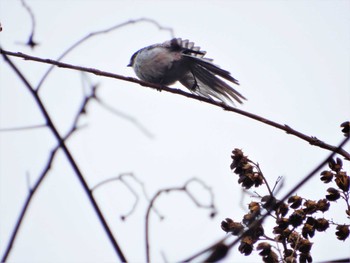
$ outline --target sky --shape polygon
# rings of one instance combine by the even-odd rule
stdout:
[[[83,81],[80,72],[55,68],[40,89],[40,95],[59,132],[63,135],[69,130],[83,98],[83,83],[98,84],[98,97],[120,114],[114,114],[95,101],[88,105],[87,114],[78,121],[82,127],[66,143],[91,188],[107,178],[115,178],[124,173],[131,173],[143,184],[148,196],[152,197],[159,189],[183,186],[190,178],[198,178],[212,188],[218,215],[210,219],[210,211],[196,207],[186,194],[178,192],[164,195],[156,201],[156,208],[164,217],[163,221],[153,212],[150,218],[151,260],[157,262],[174,262],[187,258],[225,236],[219,224],[226,216],[240,221],[252,197],[243,194],[234,174],[230,171],[231,153],[234,148],[239,148],[259,165],[272,186],[279,176],[283,176],[284,184],[277,196],[282,196],[323,160],[329,153],[282,131],[210,105],[165,92],[158,92],[133,83],[86,74]],[[24,45],[31,31],[31,18],[18,0],[0,0],[0,20],[3,30],[0,34],[0,44],[3,49],[15,52],[21,52],[42,58],[56,59],[70,46],[89,33],[106,29],[133,19],[146,18],[154,20],[164,27],[172,28],[176,37],[191,40],[207,52],[207,57],[214,59],[214,63],[231,72],[242,83],[237,89],[249,100],[238,108],[289,126],[308,135],[312,135],[332,145],[337,145],[343,138],[339,125],[350,118],[350,1],[294,1],[270,0],[252,1],[98,1],[94,0],[54,1],[27,0],[36,20],[35,40],[40,44],[33,50]],[[9,258],[9,262],[114,262],[118,261],[89,202],[64,154],[59,150],[49,174],[33,199]],[[0,254],[2,255],[29,189],[34,183],[47,162],[49,153],[56,143],[48,128],[39,128],[21,131],[0,132]],[[135,77],[131,68],[126,67],[132,54],[140,48],[172,38],[168,30],[160,30],[152,23],[142,22],[129,24],[111,32],[89,39],[64,58],[63,62]],[[125,185],[117,181],[103,185],[94,191],[94,195],[126,257],[131,262],[145,262],[144,224],[148,202],[143,195],[142,187],[131,177],[126,177],[126,181],[138,195],[139,201],[133,213],[124,222],[119,218],[132,208],[135,198]],[[0,129],[44,124],[44,120],[29,91],[1,58],[0,63]],[[350,256],[349,241],[343,242],[337,241],[332,228],[315,236],[312,252],[315,261],[325,260]],[[49,66],[12,57],[12,59],[33,86],[37,85]],[[315,177],[296,193],[316,200],[324,197],[327,187]],[[260,261],[257,251],[245,258],[234,248],[230,252],[227,262],[249,262]],[[199,184],[191,184],[191,192],[206,205],[210,202],[210,195]],[[345,221],[344,204],[339,200],[331,212],[332,220]],[[262,195],[266,194],[266,189],[260,188],[256,191]],[[132,122],[125,115],[137,121],[139,126]],[[344,166],[349,170],[349,162]]]

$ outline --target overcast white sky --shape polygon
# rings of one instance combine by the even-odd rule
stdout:
[[[3,29],[0,35],[2,49],[31,54],[39,57],[55,59],[72,44],[90,32],[107,28],[126,21],[143,17],[153,19],[163,26],[172,27],[177,37],[187,38],[203,48],[215,63],[228,70],[240,81],[239,91],[248,98],[242,109],[284,124],[335,145],[344,138],[338,125],[350,118],[350,1],[98,1],[27,1],[36,17],[35,40],[41,44],[33,51],[18,43],[26,41],[31,29],[29,16],[18,0],[0,0],[0,19]],[[280,195],[287,191],[329,154],[281,131],[209,105],[164,92],[158,92],[130,83],[93,76],[89,76],[93,82],[100,85],[98,94],[104,102],[138,120],[155,136],[151,139],[130,122],[107,111],[95,102],[89,105],[87,115],[80,124],[88,124],[68,141],[68,146],[91,187],[105,179],[127,172],[133,172],[144,184],[150,197],[160,188],[181,186],[192,177],[200,178],[213,188],[219,214],[213,219],[209,219],[209,211],[196,208],[185,195],[178,193],[164,196],[155,205],[166,218],[161,222],[153,213],[151,219],[151,254],[153,261],[163,261],[161,251],[170,262],[184,259],[226,235],[220,228],[220,221],[229,216],[239,221],[244,213],[240,203],[241,190],[237,183],[237,177],[229,170],[231,150],[240,148],[261,166],[272,186],[279,175],[285,179]],[[54,163],[52,170],[38,192],[31,206],[9,259],[13,262],[111,262],[118,261],[86,197],[64,155],[60,153]],[[15,222],[28,191],[26,173],[33,184],[44,166],[55,141],[47,129],[37,129],[28,131],[0,133],[0,254],[2,255]],[[127,76],[135,76],[133,70],[126,67],[132,54],[144,46],[170,39],[169,32],[159,30],[150,23],[128,25],[109,34],[89,40],[65,58],[64,62],[95,68]],[[143,262],[145,258],[144,237],[144,219],[147,203],[141,196],[141,188],[130,180],[131,184],[140,195],[141,200],[135,212],[123,223],[119,218],[132,207],[133,197],[121,183],[112,183],[96,191],[95,196],[128,260],[132,262]],[[55,69],[44,84],[40,94],[60,132],[64,134],[70,126],[75,113],[82,100],[81,73],[64,69]],[[0,67],[0,128],[42,124],[43,119],[29,92],[1,58]],[[325,233],[317,234],[312,252],[315,261],[349,256],[349,242],[336,241],[333,228]],[[32,84],[36,85],[49,66],[29,61],[11,58]],[[297,192],[317,200],[323,197],[328,187],[315,178]],[[226,261],[235,262],[261,261],[259,256],[242,257],[235,247]],[[345,222],[344,205],[339,201],[332,213],[332,219]],[[208,200],[208,194],[199,188],[193,191],[204,202]],[[262,188],[257,191],[263,195],[267,192]],[[246,195],[243,205],[250,202]]]

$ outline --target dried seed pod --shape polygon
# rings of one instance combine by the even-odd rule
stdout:
[[[315,226],[316,230],[320,232],[322,232],[329,228],[329,223],[327,219],[323,218],[318,218],[320,219],[317,219]]]
[[[305,253],[309,253],[313,244],[314,243],[312,243],[307,239],[302,239],[300,242],[298,249],[300,252]]]
[[[310,254],[311,253],[300,253],[299,258],[299,262],[302,263],[309,263],[309,262],[311,263],[312,262],[312,258]]]
[[[341,172],[341,171],[337,173],[335,177],[335,182],[339,188],[345,192],[348,192],[349,190],[350,184],[350,180],[349,176],[347,176],[346,172]]]
[[[305,218],[305,214],[303,210],[299,209],[300,210],[296,210],[293,214],[290,215],[289,220],[290,224],[294,227],[300,226]]]
[[[302,203],[302,197],[295,195],[290,197],[289,198],[287,202],[290,203],[288,204],[292,203],[290,206],[291,208],[296,209],[300,207]]]
[[[327,192],[330,194],[326,195],[327,200],[331,201],[335,201],[340,198],[340,194],[338,190],[334,188],[331,187],[327,189]]]
[[[276,223],[278,224],[278,228],[283,231],[285,229],[289,226],[290,222],[289,224],[289,219],[287,218],[281,218],[277,220]]]
[[[251,202],[248,206],[249,209],[251,213],[255,213],[260,215],[260,204],[257,202]]]
[[[262,242],[258,244],[256,248],[256,250],[260,250],[262,251],[258,254],[264,256],[268,255],[271,251],[271,245],[267,242]]]
[[[245,255],[245,256],[250,255],[253,249],[253,246],[254,242],[250,236],[246,236],[242,238],[240,245],[238,249],[241,253]]]
[[[348,238],[349,234],[349,226],[345,225],[339,225],[336,227],[336,231],[337,230],[335,234],[336,234],[337,238],[340,240],[346,240]]]
[[[226,218],[225,220],[221,222],[221,227],[223,231],[227,232],[231,232],[232,234],[233,235],[237,235],[244,231],[244,226],[239,222],[235,222],[231,219],[230,218]]]
[[[348,121],[345,122],[340,125],[343,129],[342,128],[342,132],[343,132],[345,137],[349,137],[350,133],[350,122]]]
[[[315,233],[315,227],[312,225],[306,223],[306,225],[305,223],[302,229],[302,235],[304,238],[313,237]]]
[[[320,199],[319,201],[318,199],[317,205],[317,209],[322,212],[324,212],[328,211],[329,207],[330,207],[330,203],[326,200],[328,199]]]
[[[284,216],[288,213],[289,209],[287,204],[283,202],[281,203],[280,201],[276,207],[276,213],[282,216]]]
[[[332,181],[334,174],[330,171],[323,171],[321,174],[321,181],[325,182],[323,183],[328,183]]]
[[[317,211],[317,205],[316,201],[312,200],[306,200],[303,205],[304,205],[305,208],[303,209],[306,214],[312,214]]]

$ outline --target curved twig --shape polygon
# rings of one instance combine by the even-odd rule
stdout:
[[[178,192],[185,192],[195,205],[200,208],[211,209],[214,211],[217,209],[215,209],[214,200],[214,196],[210,187],[206,185],[203,181],[197,178],[192,178],[185,183],[184,186],[180,187],[171,187],[158,190],[151,200],[148,206],[146,214],[145,227],[145,232],[146,254],[146,262],[150,262],[150,255],[149,232],[149,222],[150,212],[153,207],[155,202],[163,193]],[[188,189],[188,185],[193,182],[196,182],[203,186],[210,194],[211,198],[211,204],[209,205],[204,205],[199,202],[190,192]],[[216,213],[212,211],[211,216],[215,214]]]

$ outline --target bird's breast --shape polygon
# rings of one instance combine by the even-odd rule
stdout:
[[[149,82],[162,84],[167,85],[173,84],[175,82],[184,75],[185,71],[185,66],[182,60],[182,54],[179,52],[171,52],[167,49],[163,47],[155,47],[155,48],[143,50],[137,55],[134,68],[137,76],[142,79]]]

